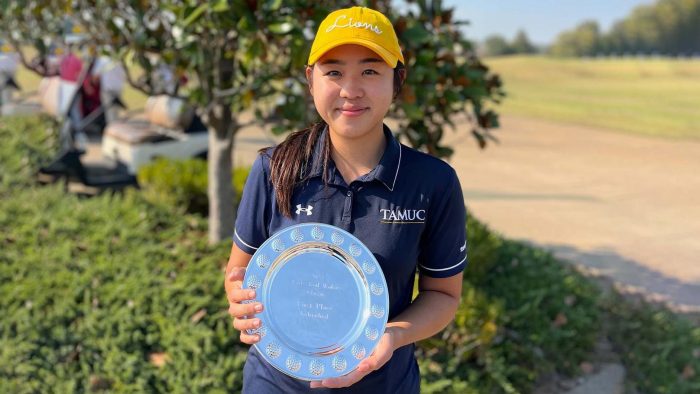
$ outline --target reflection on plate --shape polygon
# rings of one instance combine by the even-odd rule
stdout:
[[[376,259],[365,245],[348,232],[333,226],[316,223],[304,223],[281,230],[260,246],[249,263],[242,287],[256,289],[256,299],[248,302],[262,302],[264,311],[257,315],[262,323],[260,328],[247,332],[261,335],[261,341],[254,345],[265,360],[285,374],[304,380],[317,380],[345,375],[355,369],[361,360],[371,354],[383,334],[388,319],[388,298],[385,279]]]

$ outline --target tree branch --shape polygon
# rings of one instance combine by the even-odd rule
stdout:
[[[37,74],[43,77],[48,76],[46,68],[39,63],[32,61],[28,61],[25,55],[22,50],[20,45],[15,39],[8,35],[8,40],[15,51],[19,55],[20,61],[24,67]]]
[[[128,82],[133,88],[138,90],[148,96],[154,95],[153,89],[148,89],[145,87],[149,85],[142,82],[136,81],[133,78],[126,63],[125,57],[120,59],[121,64],[124,69],[126,78]]]
[[[214,89],[213,94],[214,97],[218,99],[219,98],[223,98],[233,96],[235,96],[248,89],[252,87],[252,85],[245,85],[243,86],[233,87],[228,89],[222,90]]]

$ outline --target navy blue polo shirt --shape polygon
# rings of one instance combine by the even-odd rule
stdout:
[[[329,184],[323,182],[322,148],[328,137],[328,128],[320,135],[309,163],[307,180],[296,188],[292,196],[292,218],[283,216],[277,208],[274,189],[270,181],[270,159],[274,147],[258,156],[247,179],[238,211],[233,240],[245,253],[253,254],[264,241],[277,232],[291,225],[308,222],[318,222],[337,226],[351,233],[366,245],[379,262],[387,282],[390,307],[389,322],[411,305],[416,270],[422,275],[439,278],[449,277],[461,272],[467,263],[466,215],[460,183],[454,170],[444,161],[400,144],[384,125],[387,144],[380,162],[372,171],[347,185],[331,159],[327,167]],[[414,345],[407,345],[395,351],[389,362],[351,387],[332,392],[366,393],[383,392],[418,393],[420,385],[419,371],[414,355]],[[309,389],[309,383],[289,377],[265,362],[252,346],[244,370],[244,393],[294,393],[303,392],[324,393],[324,389]]]

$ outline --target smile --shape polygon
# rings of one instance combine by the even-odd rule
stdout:
[[[342,115],[349,116],[358,116],[362,114],[368,110],[369,108],[365,107],[363,108],[341,108],[337,109],[341,112]]]

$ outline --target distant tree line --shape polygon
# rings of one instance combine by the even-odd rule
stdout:
[[[584,22],[572,30],[561,33],[549,49],[550,54],[558,56],[589,56],[623,54],[654,54],[678,56],[700,53],[700,0],[660,0],[652,5],[640,6],[634,9],[628,17],[616,23],[608,33],[603,33],[596,21]]]
[[[538,50],[531,42],[526,33],[521,29],[510,43],[502,35],[492,35],[486,38],[481,47],[484,56],[496,56],[518,54],[529,54],[536,53]]]

